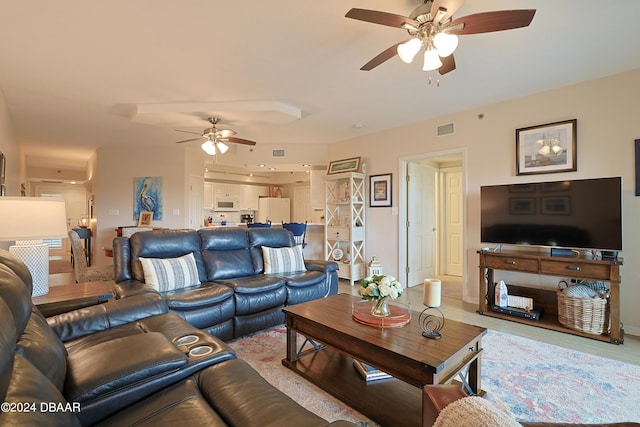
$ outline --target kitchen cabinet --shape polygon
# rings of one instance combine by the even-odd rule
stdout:
[[[241,196],[241,187],[239,184],[219,183],[214,183],[215,195],[220,195],[228,197],[230,196],[239,197]]]
[[[240,185],[240,209],[243,211],[257,211],[259,208],[259,198],[268,196],[268,187],[264,186],[248,185]]]

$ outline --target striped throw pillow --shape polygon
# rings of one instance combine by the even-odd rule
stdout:
[[[262,246],[262,251],[264,263],[264,272],[267,274],[286,273],[306,271],[301,246],[274,248]]]
[[[142,266],[146,283],[151,285],[160,292],[175,290],[200,284],[198,273],[193,253],[188,254],[177,258],[164,259],[154,258],[139,258]]]

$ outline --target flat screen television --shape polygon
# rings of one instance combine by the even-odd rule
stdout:
[[[486,186],[481,186],[481,239],[482,243],[528,245],[563,248],[615,251],[622,250],[622,177],[605,178]]]

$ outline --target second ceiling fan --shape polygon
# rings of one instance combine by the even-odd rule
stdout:
[[[201,133],[176,129],[176,131],[190,133],[200,135],[200,137],[179,141],[176,143],[185,143],[187,142],[205,139],[201,146],[201,147],[207,154],[214,155],[219,151],[221,155],[227,151],[229,147],[226,143],[235,143],[253,146],[257,143],[250,140],[234,137],[236,133],[235,131],[228,129],[224,129],[218,130],[216,126],[219,120],[217,117],[209,117],[207,120],[211,123],[212,127],[206,129]]]
[[[454,70],[456,66],[453,54],[458,44],[458,35],[463,35],[485,33],[525,27],[530,24],[535,14],[536,9],[494,11],[474,14],[458,18],[454,20],[453,15],[462,4],[464,0],[423,0],[423,4],[419,6],[407,17],[390,13],[372,10],[353,8],[344,16],[354,19],[404,29],[408,32],[411,38],[400,42],[383,51],[363,66],[361,70],[368,71],[383,63],[397,54],[405,63],[410,63],[422,48],[424,51],[424,61],[423,70],[429,71],[437,70],[442,75]]]

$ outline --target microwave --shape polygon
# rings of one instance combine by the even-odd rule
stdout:
[[[220,195],[215,197],[214,207],[214,211],[240,211],[240,200],[239,196]]]

